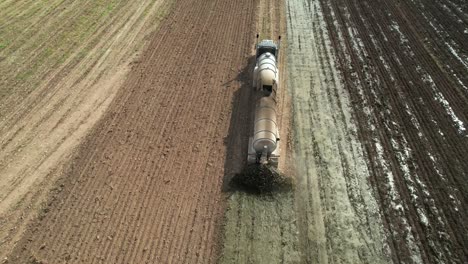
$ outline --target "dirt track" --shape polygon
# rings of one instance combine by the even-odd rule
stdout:
[[[254,35],[254,1],[209,1],[181,0],[176,3],[174,9],[154,36],[148,49],[139,62],[135,63],[129,76],[109,108],[103,120],[80,149],[78,157],[62,183],[63,189],[52,201],[47,213],[31,230],[12,254],[11,262],[18,263],[34,260],[50,263],[78,262],[93,263],[200,263],[213,262],[216,256],[217,222],[223,209],[221,191],[226,153],[224,138],[228,135],[233,96],[240,86],[239,74],[248,61]]]

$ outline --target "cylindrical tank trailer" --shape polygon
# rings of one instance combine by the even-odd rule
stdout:
[[[264,40],[256,45],[256,65],[254,69],[253,84],[257,91],[261,91],[260,97],[256,103],[253,135],[249,140],[248,163],[270,164],[274,166],[278,166],[279,152],[279,131],[277,123],[277,113],[276,92],[278,88],[279,80],[279,72],[277,66],[277,61],[279,45],[278,46],[271,40]]]
[[[272,97],[261,97],[256,106],[253,135],[249,140],[248,163],[269,164],[274,166],[278,166],[280,148],[279,150],[279,143],[280,137],[277,123],[276,100]]]
[[[253,140],[252,144],[254,149],[257,153],[264,152],[271,154],[277,147],[277,141],[279,140],[278,127],[276,121],[276,103],[273,98],[267,97],[262,97],[259,102],[256,108],[254,128]]]
[[[277,85],[279,82],[279,75],[275,55],[269,52],[267,52],[262,54],[257,58],[257,62],[254,71],[253,86],[258,90],[263,92],[265,96],[269,96],[273,91],[276,93]]]

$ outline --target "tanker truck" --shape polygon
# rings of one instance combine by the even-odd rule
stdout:
[[[280,155],[279,142],[280,139],[277,121],[277,100],[276,95],[279,83],[279,73],[277,65],[277,61],[281,37],[279,37],[277,44],[270,40],[263,40],[256,44],[256,62],[253,74],[253,85],[255,93],[255,98],[258,98],[255,108],[255,112],[253,134],[249,139],[248,159],[248,163],[267,164],[277,167]]]

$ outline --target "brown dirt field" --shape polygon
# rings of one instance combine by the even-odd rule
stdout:
[[[28,261],[50,263],[213,263],[217,256],[217,235],[224,203],[221,188],[225,172],[226,146],[228,134],[246,128],[246,123],[240,122],[235,127],[229,126],[234,95],[246,79],[241,73],[248,62],[253,46],[255,1],[213,1],[181,0],[176,2],[174,9],[151,39],[151,43],[138,62],[134,63],[131,72],[100,123],[86,139],[71,167],[59,183],[60,190],[53,194],[45,213],[34,223],[9,258],[9,263],[24,263]],[[243,112],[239,110],[237,118],[242,121]],[[229,158],[246,158],[240,155]]]
[[[0,242],[0,258],[4,259],[22,235],[29,221],[37,216],[49,190],[53,188],[65,165],[71,159],[73,151],[103,114],[121,86],[135,55],[149,43],[145,38],[156,29],[159,21],[170,7],[171,1],[145,1],[135,2],[98,0],[94,1],[71,1],[53,0],[41,1],[22,0],[18,1],[1,1],[0,6]]]

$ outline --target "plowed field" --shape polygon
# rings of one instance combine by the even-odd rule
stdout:
[[[41,261],[49,263],[77,262],[84,263],[198,263],[213,262],[215,257],[219,214],[223,212],[221,191],[226,155],[225,138],[236,129],[243,129],[244,122],[230,128],[229,123],[234,95],[239,89],[243,77],[242,72],[249,59],[253,47],[255,2],[251,1],[214,1],[182,0],[176,2],[173,10],[153,36],[147,49],[133,68],[100,124],[90,134],[61,184],[63,190],[54,197],[45,215],[31,229],[11,257],[11,262]]]
[[[171,1],[141,1],[137,2],[123,1],[70,1],[54,0],[40,1],[0,1],[0,256],[2,260],[22,235],[28,222],[37,216],[38,209],[47,206],[43,204],[49,189],[54,188],[57,179],[82,140],[107,109],[122,84],[134,58],[149,43],[146,39],[169,9]]]

